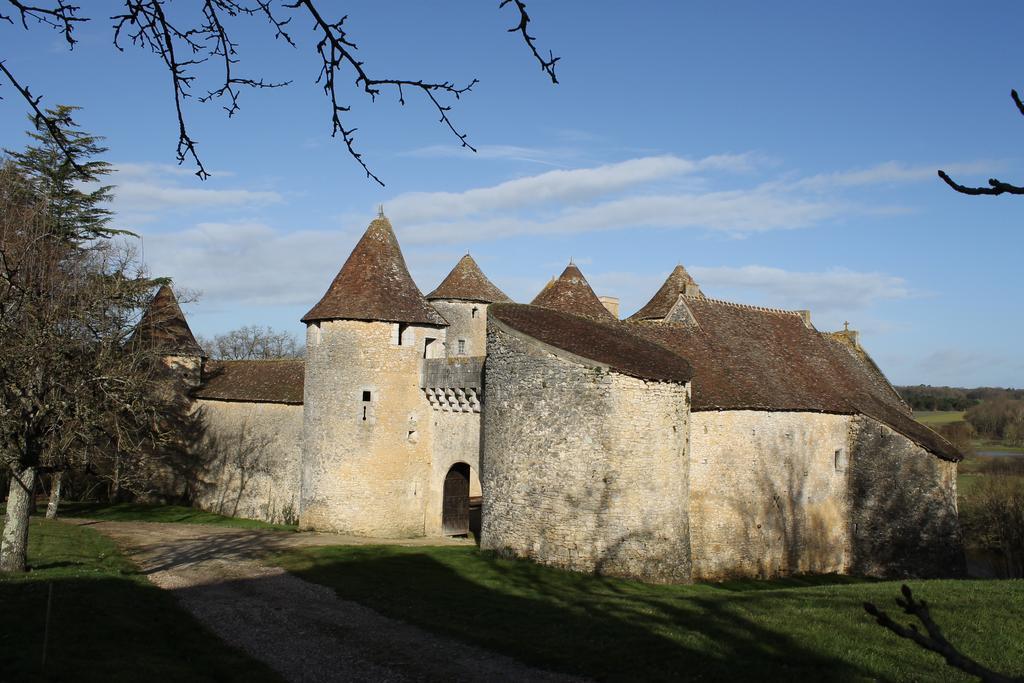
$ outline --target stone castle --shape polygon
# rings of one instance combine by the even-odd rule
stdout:
[[[383,215],[372,221],[320,301],[302,319],[307,328],[305,360],[207,361],[168,287],[160,290],[147,316],[162,311],[161,337],[166,360],[186,374],[202,431],[193,448],[202,473],[188,486],[194,503],[210,510],[270,521],[297,521],[301,528],[380,537],[475,534],[482,548],[568,569],[669,583],[806,572],[936,576],[963,571],[956,498],[956,449],[920,424],[859,343],[856,331],[820,332],[811,323],[809,313],[749,306],[708,298],[680,265],[642,309],[620,321],[614,298],[599,299],[573,263],[528,305],[514,303],[489,281],[467,253],[435,290],[424,297],[407,270],[393,227]]]

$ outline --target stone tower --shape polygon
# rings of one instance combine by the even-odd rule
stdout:
[[[203,361],[205,354],[198,344],[170,286],[162,284],[141,317],[133,337],[133,342],[143,344],[159,354],[163,363],[176,374],[190,387],[198,386],[201,382]]]
[[[496,303],[512,303],[511,299],[500,290],[485,276],[468,252],[434,291],[426,297],[449,323],[445,355],[449,357],[477,357],[485,355],[487,306]]]
[[[444,343],[447,321],[426,301],[411,278],[390,222],[383,215],[373,220],[321,300],[302,319],[307,325],[307,353],[304,388],[304,450],[301,476],[300,527],[371,536],[402,537],[423,535],[425,524],[425,498],[430,482],[432,431],[430,408],[419,387],[423,361]]]
[[[604,321],[617,319],[594,292],[577,266],[571,261],[561,275],[547,284],[530,304],[533,305]]]

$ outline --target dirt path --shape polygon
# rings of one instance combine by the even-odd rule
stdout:
[[[401,541],[367,539],[328,534],[277,532],[200,525],[67,520],[71,523],[88,525],[116,540],[156,585],[174,591],[182,605],[225,640],[268,664],[289,681],[422,681],[426,680],[489,681],[567,681],[571,678],[527,667],[520,662],[435,634],[379,614],[356,603],[339,599],[331,589],[307,582],[260,561],[267,553],[290,548],[329,545],[385,543],[407,545],[465,544],[457,540],[418,539]]]

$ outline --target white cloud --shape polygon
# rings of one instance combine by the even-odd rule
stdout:
[[[749,162],[730,155],[719,155],[696,161],[666,155],[641,158],[589,168],[550,171],[503,182],[497,185],[458,192],[418,192],[401,194],[386,204],[389,216],[399,225],[437,221],[450,221],[467,216],[497,211],[519,210],[561,202],[578,202],[700,170],[719,170],[733,168]]]
[[[553,166],[561,165],[560,161],[578,156],[578,151],[572,148],[563,147],[553,148],[542,148],[511,145],[476,145],[476,152],[458,145],[431,145],[404,152],[401,156],[421,158],[458,158],[462,159],[523,161]]]
[[[937,168],[943,168],[951,174],[968,174],[983,173],[1004,166],[996,161],[979,161],[963,163],[950,163],[942,165],[911,165],[896,161],[889,161],[870,167],[815,175],[800,179],[792,183],[789,187],[795,190],[822,190],[884,184],[901,184],[933,180],[937,179]]]
[[[757,265],[739,267],[693,267],[689,270],[707,295],[714,297],[716,290],[743,294],[741,301],[754,302],[777,307],[807,309],[824,314],[861,310],[881,301],[911,298],[915,294],[903,278],[878,272],[862,272],[839,268],[815,272],[792,271]]]

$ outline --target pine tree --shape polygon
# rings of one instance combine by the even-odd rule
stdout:
[[[33,120],[33,129],[26,134],[38,144],[27,146],[24,151],[4,150],[16,169],[31,185],[36,196],[46,200],[50,222],[55,232],[71,242],[77,243],[129,233],[111,228],[112,212],[105,206],[113,199],[113,185],[100,185],[93,190],[88,188],[100,182],[114,170],[109,163],[95,158],[108,151],[101,143],[104,138],[88,134],[79,129],[72,116],[80,107],[59,105],[46,111],[46,115],[55,122],[61,145],[42,120]]]

